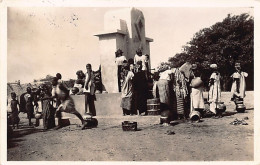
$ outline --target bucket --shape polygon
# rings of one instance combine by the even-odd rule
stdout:
[[[86,127],[89,128],[93,128],[98,126],[98,120],[95,118],[85,118],[87,119],[83,119],[87,122]]]
[[[217,106],[217,110],[218,110],[223,113],[224,112],[226,111],[226,104],[225,106],[224,102],[219,102]]]
[[[160,100],[156,98],[157,99],[148,99],[147,102],[147,114],[150,115],[159,115],[160,113]]]
[[[164,110],[161,114],[160,120],[160,124],[168,123],[169,124],[173,119],[173,113],[169,110]]]
[[[244,104],[242,103],[243,104],[239,103],[241,104],[236,104],[236,109],[238,113],[244,113],[246,108]]]
[[[190,120],[193,121],[199,121],[201,117],[201,116],[200,112],[196,111],[192,111],[190,114]]]

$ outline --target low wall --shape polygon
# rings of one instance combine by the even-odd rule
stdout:
[[[96,94],[96,98],[97,100],[95,102],[96,112],[97,116],[103,116],[118,115],[122,115],[122,110],[120,106],[121,100],[121,93],[111,93],[107,94]],[[74,100],[77,111],[82,115],[85,113],[85,96],[83,95],[71,95],[71,96],[73,99]],[[65,116],[75,118],[75,117],[76,116],[65,113],[62,114]]]

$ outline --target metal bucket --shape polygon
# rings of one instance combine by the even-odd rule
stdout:
[[[244,104],[236,104],[236,109],[238,113],[244,113],[246,108]]]
[[[217,110],[219,110],[221,112],[225,112],[226,110],[226,104],[225,106],[224,102],[219,102],[217,106]]]
[[[201,116],[200,112],[196,111],[192,111],[189,116],[190,116],[190,120],[193,121],[200,121]]]

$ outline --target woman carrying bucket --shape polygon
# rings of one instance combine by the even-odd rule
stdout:
[[[222,115],[221,111],[218,111],[218,107],[220,103],[221,99],[221,89],[220,78],[221,78],[220,74],[217,70],[217,65],[215,64],[211,64],[210,67],[213,71],[213,72],[210,77],[209,84],[210,89],[209,90],[208,97],[208,101],[210,104],[210,111],[215,114],[215,117],[222,117]]]
[[[197,68],[197,65],[195,64],[192,65],[192,69],[194,76],[194,77],[191,82],[190,87],[191,85],[191,92],[190,96],[191,98],[191,102],[190,119],[193,121],[199,121],[200,119],[201,114],[205,108],[204,100],[203,95],[203,82],[201,79],[201,75]]]

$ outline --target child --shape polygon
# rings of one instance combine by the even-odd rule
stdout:
[[[13,128],[14,130],[15,128],[15,124],[17,125],[17,129],[19,128],[19,124],[20,118],[18,117],[19,113],[18,109],[19,103],[17,99],[16,101],[16,94],[17,93],[13,92],[11,94],[12,101],[11,99],[11,111],[12,109],[11,116],[11,120]]]

